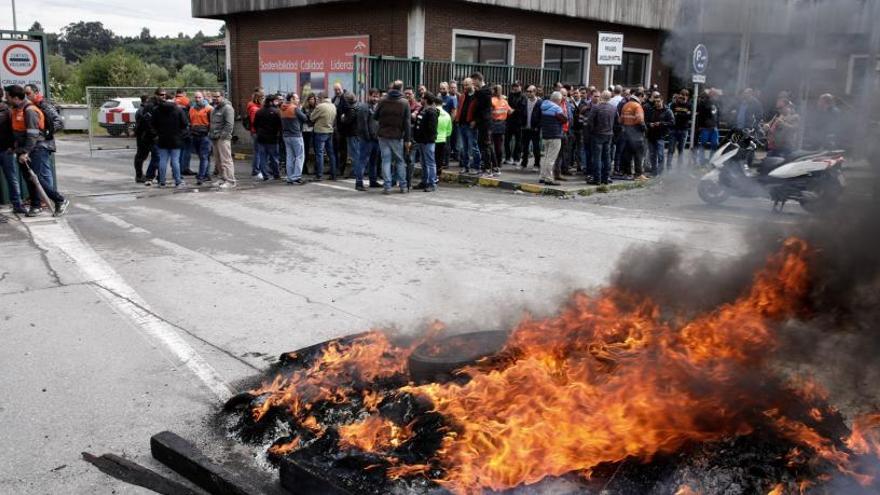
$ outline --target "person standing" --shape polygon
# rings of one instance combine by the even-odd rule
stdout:
[[[678,156],[676,157],[674,163],[679,168],[684,155],[685,143],[687,142],[691,123],[692,111],[691,106],[686,95],[680,92],[674,96],[671,108],[674,118],[674,124],[670,132],[670,138],[669,155],[667,161],[668,167],[671,171],[673,164],[673,158],[677,152]]]
[[[632,96],[622,106],[618,120],[622,128],[621,133],[621,140],[623,148],[621,158],[621,170],[629,179],[643,180],[647,179],[643,172],[643,163],[645,143],[644,137],[645,131],[645,122],[644,111],[641,100],[644,94],[638,91]]]
[[[208,135],[210,127],[210,119],[213,108],[205,97],[202,92],[195,92],[189,111],[190,132],[192,149],[197,155],[199,159],[199,168],[197,174],[197,185],[211,182],[211,172],[210,161],[212,152],[211,147],[211,141]]]
[[[181,148],[180,156],[181,176],[192,176],[197,174],[191,170],[191,157],[193,149],[192,138],[190,131],[189,111],[192,106],[193,101],[188,97],[184,89],[180,88],[176,90],[174,101],[181,109],[188,125],[182,136],[183,144]]]
[[[482,176],[492,176],[495,159],[491,136],[492,114],[492,90],[485,82],[483,74],[479,72],[473,72],[470,77],[473,82],[475,90],[475,100],[473,111],[473,119],[470,124],[476,132],[477,141],[482,163]]]
[[[793,104],[789,103],[781,107],[777,116],[768,124],[766,124],[768,132],[768,156],[787,158],[791,153],[797,149],[797,138],[800,131],[801,122],[800,117],[796,112]]]
[[[462,83],[464,93],[461,97],[461,102],[457,111],[457,119],[460,141],[459,155],[461,172],[466,174],[479,173],[481,162],[481,153],[478,144],[478,138],[475,121],[475,112],[477,101],[475,89],[471,78],[465,78]]]
[[[541,107],[542,101],[537,95],[537,88],[533,85],[529,85],[526,90],[526,96],[515,110],[514,118],[519,121],[523,143],[522,150],[522,159],[520,167],[522,170],[526,170],[528,166],[529,152],[529,146],[531,145],[534,158],[534,168],[540,171],[541,157]]]
[[[652,169],[652,173],[658,176],[664,172],[666,162],[665,157],[666,144],[670,129],[674,127],[675,123],[675,118],[672,111],[665,105],[661,95],[658,91],[651,94],[650,105],[645,115],[647,130],[647,134],[649,163]]]
[[[452,119],[452,134],[448,142],[448,151],[451,158],[457,161],[459,160],[459,145],[460,141],[459,137],[458,118],[458,111],[460,107],[461,100],[461,96],[458,91],[458,86],[455,80],[449,82],[449,93],[448,98],[445,98],[443,106]]]
[[[253,146],[252,151],[253,155],[252,160],[252,169],[251,174],[254,180],[262,180],[262,166],[260,162],[260,155],[256,135],[256,130],[254,126],[254,120],[257,112],[262,108],[264,100],[264,96],[261,89],[255,90],[246,108],[246,114],[243,118],[248,123],[247,127],[249,131]]]
[[[435,155],[437,159],[437,169],[438,177],[442,170],[449,168],[449,159],[450,153],[448,145],[453,132],[452,118],[443,106],[443,99],[437,98],[435,102],[438,112],[437,136],[435,142]]]
[[[5,93],[2,87],[0,87],[0,169],[6,181],[9,197],[15,214],[27,214],[28,210],[23,206],[19,181],[20,173],[16,161],[14,152],[15,144],[15,136],[13,132],[12,119],[12,112],[10,108],[4,100]]]
[[[592,105],[584,130],[590,134],[592,169],[589,173],[592,179],[591,183],[595,185],[606,185],[611,183],[612,160],[611,153],[611,144],[614,134],[614,129],[617,118],[617,108],[610,103],[612,93],[606,90],[600,95],[599,102]]]
[[[309,120],[303,124],[303,140],[305,152],[305,162],[303,166],[303,173],[307,173],[309,160],[308,159],[309,154],[314,151],[314,127],[311,122],[310,117],[311,113],[317,106],[317,98],[315,93],[309,93],[306,97],[305,103],[302,107],[303,112]]]
[[[214,164],[220,167],[218,186],[222,189],[236,187],[236,180],[234,172],[234,164],[231,147],[234,125],[234,110],[232,106],[226,99],[222,92],[216,91],[212,94],[213,109],[210,115],[209,139],[211,139]]]
[[[157,138],[157,145],[159,154],[158,175],[159,187],[165,187],[167,167],[170,161],[175,188],[185,187],[181,174],[180,163],[181,150],[184,144],[184,134],[188,127],[188,123],[181,108],[172,100],[166,100],[160,102],[152,113],[151,123]]]
[[[13,152],[20,167],[24,168],[31,205],[25,216],[34,217],[42,213],[41,204],[42,200],[37,187],[28,169],[32,172],[40,186],[55,205],[54,216],[63,216],[70,204],[69,200],[59,193],[54,186],[54,181],[47,180],[51,178],[50,153],[45,142],[46,126],[52,124],[47,122],[44,114],[39,108],[28,101],[23,87],[15,85],[5,87],[6,98],[10,107],[11,125],[14,138]]]
[[[556,161],[562,147],[563,125],[569,121],[561,106],[563,99],[561,92],[555,90],[551,95],[550,100],[541,101],[541,132],[543,139],[545,151],[544,160],[540,169],[540,183],[548,185],[556,185],[554,170]]]
[[[56,151],[56,143],[54,137],[56,133],[62,131],[64,127],[64,123],[56,106],[42,95],[38,86],[34,84],[26,84],[24,88],[27,99],[39,108],[45,117],[46,121],[46,128],[44,134],[44,140],[45,146],[49,153],[49,160],[51,163],[51,157]],[[50,172],[48,179],[54,186],[54,178]]]
[[[426,90],[421,101],[420,110],[416,118],[413,134],[413,140],[418,147],[422,162],[422,181],[418,187],[426,192],[432,192],[436,190],[436,167],[435,144],[437,136],[438,120],[438,112],[434,104],[435,96]]]
[[[310,115],[310,119],[314,127],[314,135],[316,162],[316,180],[319,181],[323,180],[324,163],[324,153],[328,154],[330,165],[330,178],[335,181],[337,177],[337,161],[334,146],[334,127],[336,120],[336,106],[329,100],[325,94],[321,94],[316,98],[319,102]]]
[[[134,166],[136,183],[145,183],[148,179],[152,181],[153,177],[145,178],[144,175],[143,165],[147,158],[150,157],[150,162],[147,169],[154,174],[157,167],[158,159],[158,152],[155,146],[155,136],[152,131],[150,123],[151,112],[155,102],[146,95],[141,95],[141,103],[135,114],[135,125],[136,153],[134,159]]]
[[[493,87],[492,106],[492,121],[490,130],[493,147],[493,165],[492,176],[500,176],[502,163],[501,161],[504,154],[504,143],[509,117],[512,112],[507,100],[502,93],[502,86],[497,85]]]
[[[720,108],[717,103],[714,89],[710,88],[699,97],[697,108],[696,125],[699,139],[698,154],[698,162],[702,165],[708,164],[708,159],[705,148],[709,148],[710,154],[716,150],[719,144],[719,128]]]
[[[344,175],[350,152],[348,140],[350,136],[350,126],[342,121],[350,108],[350,103],[346,96],[351,93],[344,89],[341,83],[338,82],[333,85],[334,96],[330,99],[336,110],[334,122],[333,147],[335,154],[335,160],[339,168],[338,173]]]
[[[504,164],[513,165],[519,164],[522,151],[522,141],[520,120],[516,115],[511,115],[512,118],[507,118],[504,139]],[[512,114],[519,110],[521,102],[525,99],[519,81],[515,81],[511,86],[511,91],[507,98],[507,102]]]
[[[260,161],[263,169],[261,175],[266,182],[271,178],[280,179],[280,163],[278,144],[281,133],[281,114],[278,106],[281,102],[280,95],[268,95],[265,100],[263,108],[258,111],[254,119],[254,124],[260,157]]]
[[[344,104],[345,113],[337,117],[337,124],[336,133],[343,133],[342,144],[347,150],[347,154],[352,166],[352,178],[354,175],[354,168],[358,166],[361,140],[356,133],[356,115],[353,107],[357,104],[355,94],[347,91],[344,95],[345,105]],[[344,174],[345,167],[344,162],[340,161],[343,165],[340,174]]]
[[[379,89],[370,88],[367,101],[354,104],[351,112],[353,116],[353,134],[352,148],[357,147],[357,152],[352,155],[357,158],[353,164],[355,180],[355,189],[366,193],[367,189],[364,185],[365,172],[369,173],[370,188],[378,186],[376,168],[373,164],[372,158],[378,146],[378,123],[373,117],[379,98]]]
[[[294,93],[289,93],[286,98],[286,102],[281,107],[282,138],[285,149],[286,182],[291,185],[296,184],[300,185],[304,183],[302,176],[305,157],[305,148],[303,136],[303,126],[309,119],[299,107],[300,101],[299,96]]]
[[[411,118],[409,105],[402,95],[403,83],[398,80],[393,82],[386,96],[378,103],[374,116],[379,125],[377,133],[382,160],[383,183],[383,194],[390,194],[392,180],[392,166],[399,184],[401,193],[406,193],[406,167],[404,156],[410,146],[411,138]]]

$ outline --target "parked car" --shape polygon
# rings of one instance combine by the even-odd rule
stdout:
[[[120,97],[110,99],[101,105],[98,115],[98,125],[106,129],[109,135],[116,137],[123,135],[128,136],[134,131],[135,123],[135,114],[140,105],[140,98],[134,98]]]

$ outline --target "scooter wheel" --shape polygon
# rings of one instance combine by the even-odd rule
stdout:
[[[713,205],[718,205],[723,203],[729,198],[730,194],[728,190],[716,182],[709,180],[701,180],[698,184],[698,195],[705,203]]]

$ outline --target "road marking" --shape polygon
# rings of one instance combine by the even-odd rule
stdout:
[[[324,183],[316,183],[314,182],[310,184],[317,186],[345,191],[349,191],[353,192],[356,191],[352,188],[337,185]]]
[[[232,391],[214,368],[183,339],[173,326],[157,316],[139,294],[90,246],[73,230],[65,219],[53,223],[31,224],[26,226],[35,242],[43,249],[60,252],[76,264],[86,279],[96,287],[96,291],[108,301],[118,313],[126,317],[141,331],[156,341],[160,342],[202,381],[222,402],[232,397]]]

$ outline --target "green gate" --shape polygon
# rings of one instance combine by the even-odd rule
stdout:
[[[548,69],[537,67],[463,63],[447,61],[438,61],[378,56],[354,55],[355,92],[362,98],[370,88],[386,89],[391,82],[398,79],[403,81],[405,86],[416,87],[423,84],[432,91],[436,91],[441,82],[455,81],[459,82],[474,72],[480,72],[484,75],[486,83],[492,85],[500,84],[507,93],[514,81],[520,81],[522,85],[551,86],[560,80],[560,69]]]

